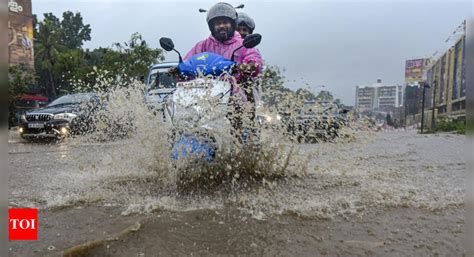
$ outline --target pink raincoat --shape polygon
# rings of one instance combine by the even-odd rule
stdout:
[[[225,42],[221,42],[216,39],[211,35],[206,39],[197,43],[186,55],[183,60],[186,60],[196,54],[204,52],[210,52],[221,55],[225,58],[230,59],[234,50],[241,46],[242,46],[243,40],[239,33],[235,31],[233,37]],[[255,76],[260,73],[263,66],[263,61],[261,55],[257,49],[248,49],[244,47],[235,52],[234,59],[237,63],[255,63],[257,67],[257,72],[253,74]],[[243,90],[238,87],[234,87],[234,94],[238,94],[242,96],[243,100],[246,101],[246,98]]]
[[[199,53],[206,52],[210,52],[221,55],[225,58],[230,59],[233,51],[239,47],[242,46],[243,40],[238,32],[234,32],[234,36],[230,39],[224,42],[217,41],[212,35],[206,39],[198,43],[188,52],[184,58],[184,61],[188,59],[192,56]],[[244,47],[238,50],[235,54],[235,58],[234,60],[238,63],[247,63],[254,62],[259,68],[263,67],[263,61],[261,56],[257,49],[248,49]]]

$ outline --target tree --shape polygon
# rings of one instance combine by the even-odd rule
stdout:
[[[333,96],[329,91],[323,90],[321,91],[320,91],[316,97],[317,100],[324,101],[331,101],[333,100]]]
[[[33,20],[34,28],[35,52],[35,68],[39,77],[38,81],[40,87],[42,87],[47,95],[54,98],[58,95],[58,90],[62,94],[71,91],[71,86],[70,82],[71,78],[83,73],[85,68],[85,64],[83,51],[81,47],[84,41],[90,40],[90,34],[91,30],[89,25],[83,25],[81,14],[68,11],[63,13],[63,19],[62,21],[56,17],[51,13],[45,13],[43,21],[38,21],[35,15]]]
[[[89,24],[83,24],[83,19],[79,12],[73,14],[70,10],[63,13],[63,19],[60,23],[61,31],[60,36],[61,40],[61,44],[70,49],[76,49],[81,48],[84,42],[91,40],[90,33],[91,33],[91,29]]]
[[[9,93],[8,101],[9,109],[9,125],[15,124],[15,116],[16,106],[22,95],[27,92],[29,87],[35,83],[35,76],[27,66],[23,64],[17,65],[9,66],[8,71]]]
[[[89,67],[96,67],[96,72],[89,73],[86,77],[81,79],[81,80],[90,85],[86,87],[91,88],[99,76],[103,79],[105,79],[116,86],[128,86],[132,79],[137,79],[147,74],[148,69],[151,65],[163,60],[164,58],[162,50],[157,48],[150,48],[139,33],[134,33],[128,42],[120,43],[115,43],[109,48],[101,48],[85,51],[85,61]]]
[[[158,62],[164,60],[163,54],[161,49],[157,48],[156,49],[148,47],[146,42],[139,33],[133,33],[129,41],[122,44],[118,43],[115,43],[112,49],[116,52],[108,51],[110,59],[108,60],[108,64],[116,67],[122,70],[129,76],[136,78],[142,76],[147,73],[149,66]]]
[[[91,66],[97,66],[102,65],[102,63],[104,59],[105,56],[110,49],[108,48],[98,47],[100,48],[93,49],[92,51],[88,49],[85,50],[85,57],[86,65]]]
[[[35,67],[40,77],[39,81],[44,87],[48,96],[56,97],[56,90],[55,75],[53,70],[57,60],[59,52],[62,47],[59,40],[60,36],[59,31],[59,22],[57,18],[51,14],[45,14],[45,19],[41,22],[37,23],[38,27],[37,32],[35,29],[34,37],[35,45],[34,43],[35,53]]]
[[[261,78],[261,83],[264,93],[262,98],[265,103],[271,106],[281,107],[285,109],[296,109],[300,108],[302,104],[306,101],[312,101],[316,100],[327,101],[333,101],[333,95],[328,91],[323,90],[319,92],[316,97],[309,89],[300,88],[295,91],[290,90],[284,86],[285,81],[283,76],[278,68],[269,66],[265,69],[262,74]]]
[[[312,101],[316,100],[316,97],[310,90],[301,88],[296,91],[296,95],[301,99],[305,101]]]
[[[285,99],[294,97],[294,92],[284,86],[284,77],[278,67],[268,66],[262,73],[260,82],[263,90],[263,94],[262,99],[265,103],[271,106],[275,106],[279,103],[281,104]]]
[[[57,87],[60,95],[66,94],[73,91],[73,80],[76,78],[80,78],[84,77],[87,73],[91,71],[91,67],[87,67],[85,59],[85,55],[82,49],[68,49],[60,53],[57,59],[57,62],[54,68],[54,74],[60,74],[59,80],[59,84]]]

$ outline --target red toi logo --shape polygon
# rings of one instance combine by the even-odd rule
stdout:
[[[38,228],[38,209],[18,209],[14,208],[9,210],[9,240],[37,240],[38,236],[37,230]]]

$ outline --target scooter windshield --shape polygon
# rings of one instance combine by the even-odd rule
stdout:
[[[236,64],[235,62],[225,58],[223,56],[208,52],[204,52],[195,55],[188,59],[187,61],[180,63],[178,67],[181,74],[187,77],[195,78],[201,75],[204,76],[212,75],[213,76],[219,76],[224,73],[230,73],[232,68]]]

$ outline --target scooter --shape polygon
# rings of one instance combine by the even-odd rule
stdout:
[[[164,103],[165,114],[172,125],[172,131],[170,139],[172,148],[171,155],[172,160],[180,160],[185,158],[200,161],[212,162],[221,143],[217,134],[225,131],[224,127],[229,123],[226,117],[230,102],[235,93],[234,87],[236,83],[235,77],[237,64],[234,60],[234,53],[243,47],[252,48],[258,45],[261,41],[261,34],[252,34],[245,38],[242,46],[234,50],[231,59],[227,59],[222,56],[208,52],[198,53],[183,63],[181,55],[174,47],[173,41],[168,38],[160,38],[160,46],[167,51],[175,51],[179,57],[179,63],[176,69],[182,81],[176,82],[176,88]]]

